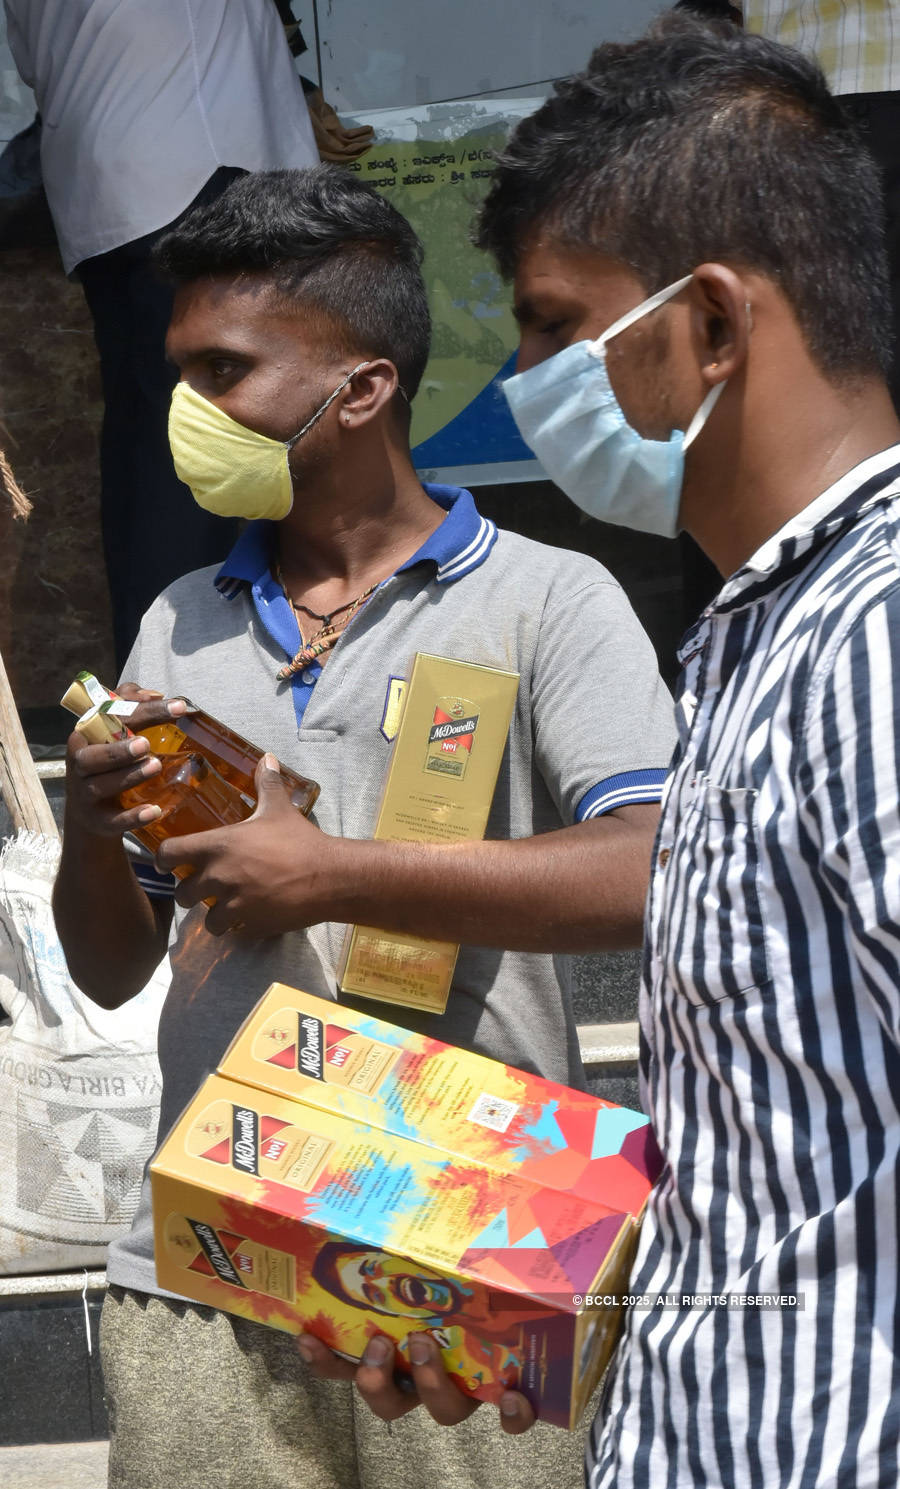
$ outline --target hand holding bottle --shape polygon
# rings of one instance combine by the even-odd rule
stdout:
[[[177,865],[185,876],[176,893],[176,900],[183,908],[215,900],[204,924],[210,933],[218,936],[238,927],[253,937],[273,936],[314,924],[321,920],[335,918],[334,883],[327,866],[343,852],[344,840],[327,836],[309,822],[292,804],[291,793],[275,757],[269,753],[258,763],[253,781],[258,803],[253,814],[240,824],[168,839],[157,849],[156,862],[160,870],[172,871]]]
[[[149,741],[141,736],[95,744],[87,742],[83,734],[73,731],[67,742],[66,816],[91,835],[115,838],[140,829],[161,815],[160,806],[147,804],[125,807],[119,800],[120,794],[158,776],[162,770],[162,761],[152,753]],[[135,729],[167,724],[187,712],[188,705],[182,699],[164,700],[158,692],[124,684],[119,696],[139,705],[129,720],[129,727]]]
[[[183,837],[239,823],[250,817],[257,804],[253,774],[263,752],[226,725],[185,699],[162,700],[161,693],[129,684],[112,694],[91,673],[80,672],[64,696],[61,704],[80,716],[70,747],[73,780],[88,774],[91,784],[74,790],[73,817],[95,835],[116,836],[128,831],[153,853],[168,837]],[[282,766],[291,804],[299,813],[308,813],[318,796],[318,784]],[[178,862],[171,867],[178,878],[191,871]],[[104,752],[85,755],[85,746]]]

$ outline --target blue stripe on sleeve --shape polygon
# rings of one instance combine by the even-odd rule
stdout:
[[[178,882],[173,874],[162,873],[150,864],[140,861],[132,861],[132,870],[145,893],[152,898],[173,898]]]
[[[575,813],[575,821],[579,822],[603,815],[625,805],[660,802],[667,773],[666,768],[652,768],[620,773],[591,788],[580,801]]]

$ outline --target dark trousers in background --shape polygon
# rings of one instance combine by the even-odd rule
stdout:
[[[239,523],[216,517],[200,508],[175,473],[167,433],[169,404],[178,373],[165,359],[165,338],[172,309],[173,291],[158,280],[151,264],[151,251],[167,228],[80,263],[78,272],[93,320],[100,363],[105,410],[101,438],[101,524],[110,596],[117,667],[121,670],[136,636],[142,615],[162,589],[186,572],[224,559],[237,536]],[[241,171],[221,168],[190,206],[215,198]],[[138,679],[152,688],[154,679]]]

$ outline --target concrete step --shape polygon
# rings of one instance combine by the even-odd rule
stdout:
[[[637,1064],[639,1053],[639,1026],[636,1020],[623,1022],[579,1024],[578,1031],[582,1061],[589,1071],[626,1072]]]
[[[18,1489],[19,1483],[30,1485],[33,1480],[11,1476],[5,1452],[50,1441],[59,1449],[58,1459],[64,1461],[63,1447],[105,1438],[108,1431],[99,1356],[99,1321],[105,1278],[104,1270],[83,1271],[45,1275],[0,1277],[0,1394],[0,1489]],[[48,1487],[58,1480],[34,1480]],[[21,1463],[15,1472],[25,1474]],[[60,1477],[61,1486],[71,1481]]]
[[[107,1479],[108,1441],[60,1443],[0,1448],[0,1489],[106,1489]]]

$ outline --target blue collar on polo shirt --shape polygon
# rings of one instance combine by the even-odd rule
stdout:
[[[297,624],[290,607],[270,568],[274,523],[254,520],[246,527],[213,581],[223,598],[231,601],[248,586],[262,625],[290,661],[297,649]],[[416,553],[397,569],[398,574],[426,561],[434,564],[437,583],[450,583],[473,571],[484,562],[498,536],[495,524],[478,513],[470,492],[460,488],[423,482],[425,493],[448,513]],[[298,724],[302,719],[313,688],[323,669],[316,661],[294,677],[290,684]]]

